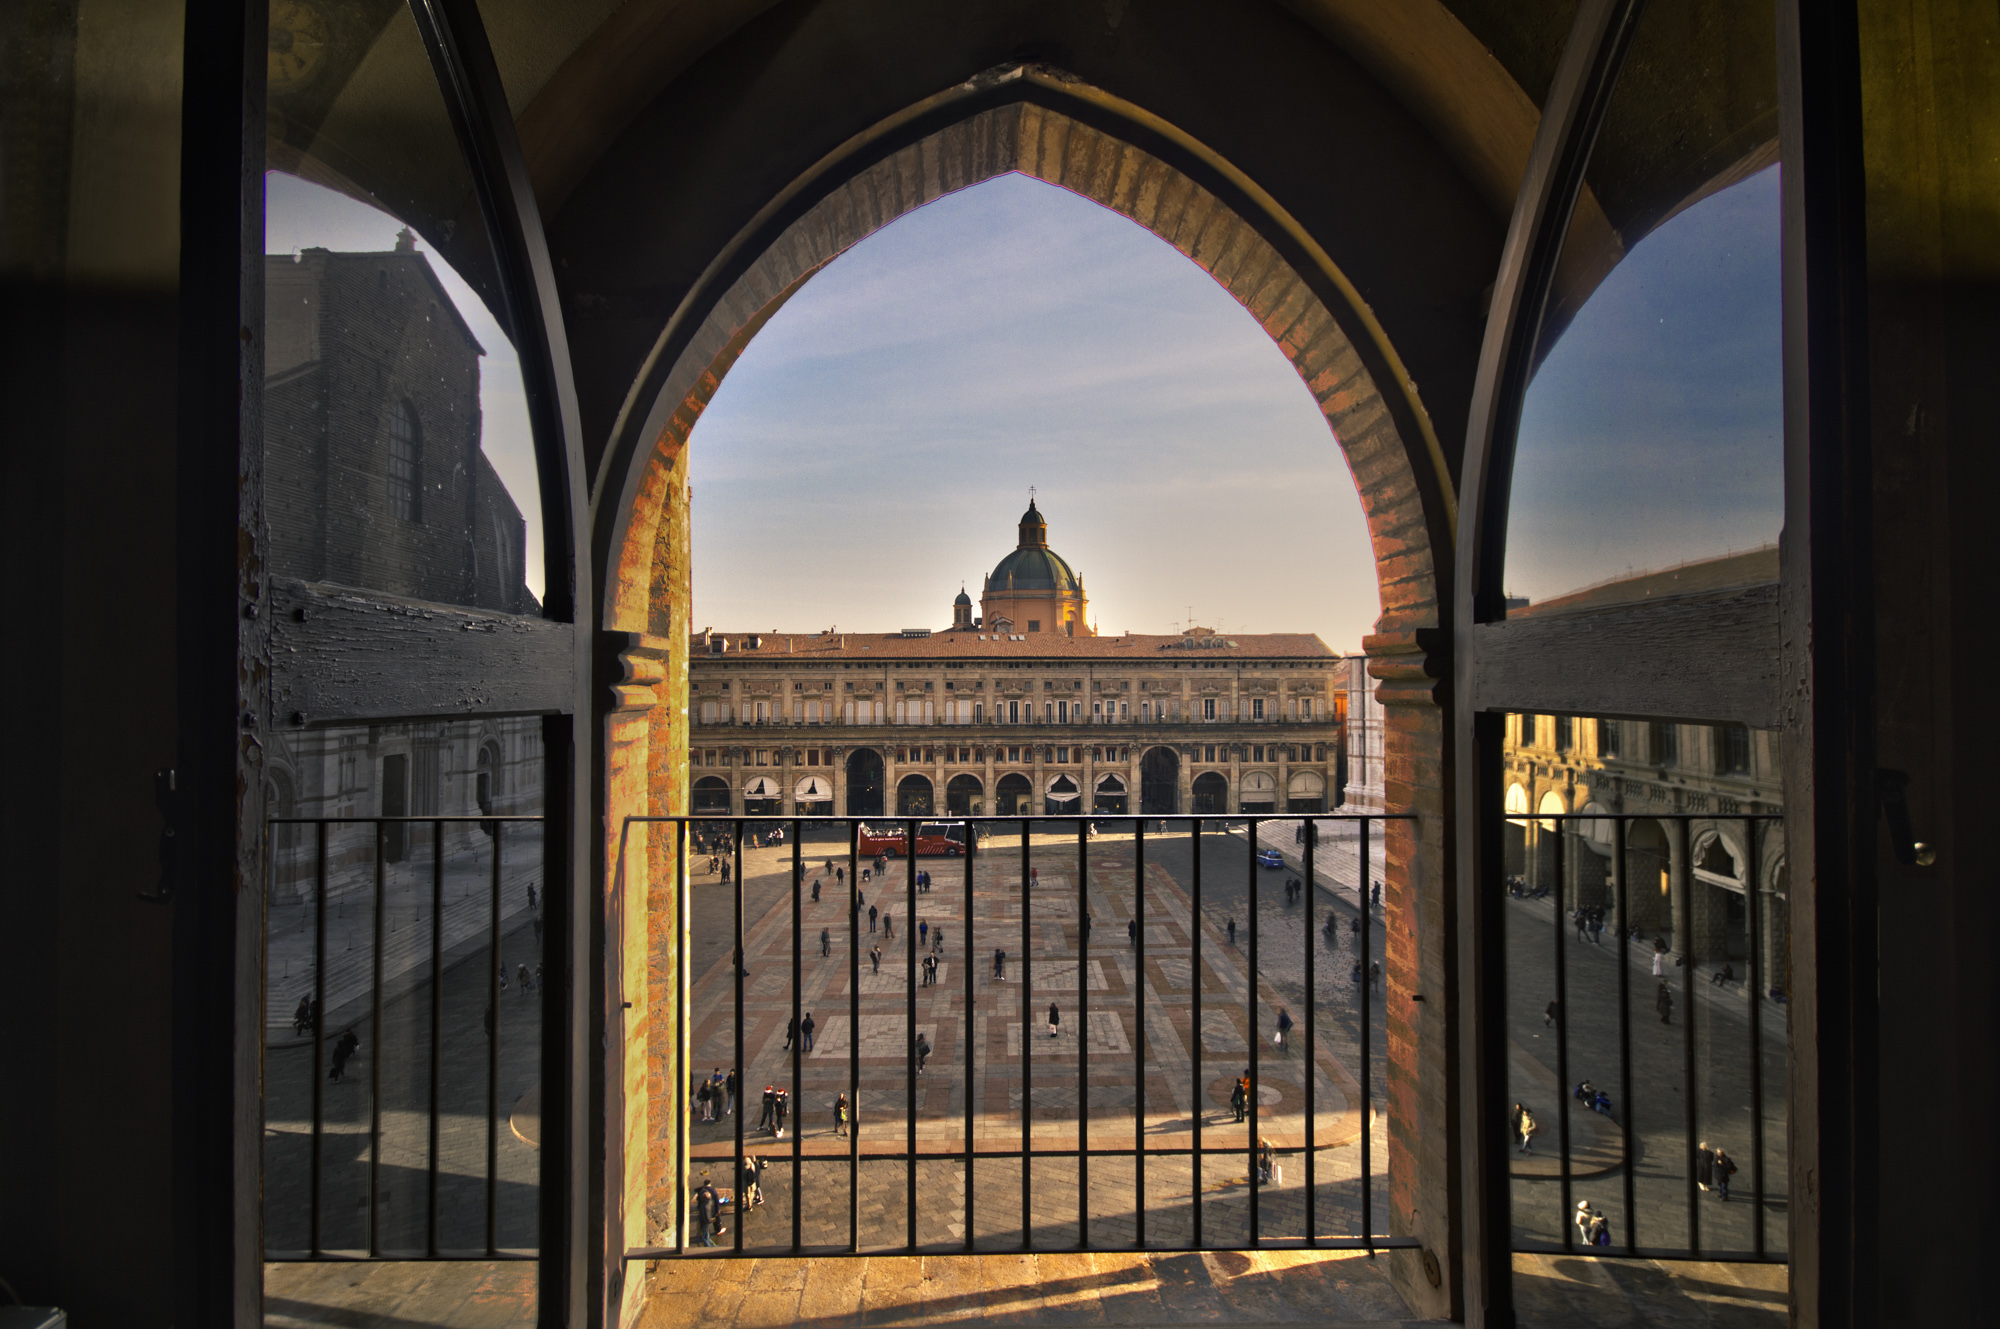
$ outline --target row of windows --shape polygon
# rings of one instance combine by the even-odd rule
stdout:
[[[950,746],[942,747],[900,747],[893,750],[896,763],[935,764],[941,749],[947,764],[975,764],[987,761],[987,749],[982,746]],[[1310,745],[1251,745],[1249,759],[1252,763],[1326,761],[1326,744]],[[1088,748],[1089,760],[1098,763],[1123,763],[1132,760],[1133,749],[1127,746],[1103,745]],[[728,749],[696,749],[690,751],[690,764],[695,767],[729,765]],[[829,752],[821,747],[799,749],[794,765],[812,767],[834,764]],[[745,765],[761,767],[782,765],[774,749],[751,749],[746,755]],[[1208,764],[1230,761],[1228,745],[1202,745],[1198,759]],[[1056,746],[1054,764],[1068,764],[1085,760],[1086,747]],[[993,747],[992,760],[1017,764],[1023,762],[1022,746]],[[1030,746],[1027,761],[1033,760]]]
[[[1716,771],[1729,774],[1748,774],[1752,763],[1750,730],[1743,723],[1709,726]],[[1547,732],[1556,751],[1565,752],[1577,751],[1574,716],[1522,716],[1522,743],[1537,744]],[[1677,766],[1681,764],[1681,726],[1666,722],[1644,722],[1644,760],[1658,766]],[[1606,759],[1642,759],[1641,752],[1626,753],[1625,729],[1628,722],[1601,719],[1596,725],[1596,749],[1593,755]]]
[[[986,703],[965,698],[948,698],[940,702],[928,699],[852,700],[840,704],[814,699],[798,702],[791,717],[805,723],[881,724],[892,718],[897,724],[922,723],[986,723]],[[1134,718],[1133,703],[1123,700],[1064,701],[1043,701],[1040,714],[1041,723],[1130,723]],[[701,723],[729,722],[733,711],[742,718],[765,722],[788,717],[776,702],[765,700],[746,701],[734,708],[726,701],[703,700],[700,704]],[[1139,723],[1177,722],[1183,717],[1180,699],[1156,701],[1140,700],[1136,717]],[[995,721],[1013,724],[1037,722],[1034,702],[1011,700],[992,703]],[[1309,697],[1287,705],[1287,719],[1306,723],[1325,719],[1325,712]],[[1227,699],[1202,698],[1198,711],[1189,711],[1205,723],[1230,719]],[[1275,718],[1275,706],[1267,711],[1266,698],[1250,698],[1244,719],[1261,723]]]

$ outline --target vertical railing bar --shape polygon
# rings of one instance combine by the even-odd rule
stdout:
[[[735,1202],[734,1248],[739,1254],[744,1250],[747,1206],[743,1174],[745,1105],[747,1100],[747,1069],[744,1056],[744,978],[746,967],[744,949],[744,821],[738,818],[734,825],[734,847],[732,876],[733,898],[732,978],[734,995],[732,1064],[731,1071],[735,1087],[734,1100],[733,1152],[729,1169]]]
[[[1359,1049],[1361,1097],[1361,1123],[1360,1176],[1362,1235],[1369,1258],[1375,1254],[1372,1212],[1372,1045],[1370,1016],[1372,915],[1369,902],[1371,887],[1371,818],[1362,817],[1358,842],[1357,899],[1359,923]]]
[[[426,1249],[429,1259],[438,1258],[438,1234],[442,1041],[442,937],[444,825],[441,820],[433,820],[432,922],[430,956],[430,1021]]]
[[[497,1202],[498,1196],[497,1175],[498,1123],[499,1103],[498,1070],[501,1017],[499,978],[504,961],[501,952],[501,895],[504,822],[495,820],[494,825],[489,895],[490,959],[487,978],[494,1026],[489,1041],[487,1076],[486,1204],[486,1243],[488,1259],[497,1255]]]
[[[1019,1054],[1021,1093],[1020,1154],[1021,1251],[1032,1250],[1031,1181],[1032,1137],[1030,1008],[1032,1003],[1030,958],[1031,936],[1031,822],[1023,819],[1021,826],[1020,900],[1021,904],[1021,953],[1019,960],[1021,990]]]
[[[690,886],[687,868],[687,849],[692,826],[684,821],[676,824],[676,870],[675,915],[678,922],[674,942],[676,961],[674,994],[675,1030],[672,1063],[679,1077],[673,1100],[679,1124],[675,1138],[674,1247],[677,1255],[685,1255],[687,1244],[687,1189],[690,1152],[688,1141],[692,1126],[692,1065],[687,1033],[688,980],[687,950],[691,915]]]
[[[1570,1086],[1567,1052],[1568,1007],[1566,997],[1566,932],[1568,921],[1565,917],[1566,823],[1542,822],[1541,829],[1553,837],[1553,900],[1556,1025],[1558,1147],[1560,1211],[1557,1220],[1564,1251],[1574,1251],[1575,1225],[1570,1221],[1573,1185],[1571,1154]]]
[[[1618,1007],[1621,1098],[1625,1105],[1626,1120],[1622,1130],[1622,1178],[1626,1250],[1628,1254],[1636,1252],[1636,1189],[1632,1143],[1635,1118],[1635,1096],[1632,1083],[1631,1054],[1629,946],[1630,931],[1629,898],[1629,865],[1627,861],[1627,818],[1621,816],[1613,822],[1613,859],[1617,891],[1616,912],[1618,935]]]
[[[366,1226],[366,1249],[371,1257],[380,1256],[379,1207],[379,1170],[381,1147],[381,1105],[380,1101],[381,1055],[383,1038],[382,989],[382,942],[386,887],[386,824],[377,819],[372,923],[371,986],[371,1046],[369,1094],[370,1142],[368,1181],[368,1218]]]
[[[848,871],[849,898],[848,909],[850,944],[848,1089],[849,1252],[859,1252],[858,1130],[859,1110],[859,1021],[860,901],[858,848],[860,821],[849,820],[850,852]]]
[[[1135,1008],[1134,1037],[1135,1076],[1134,1147],[1135,1209],[1135,1246],[1142,1251],[1146,1245],[1146,1165],[1145,1150],[1146,1116],[1145,1077],[1148,1045],[1145,1000],[1147,982],[1145,972],[1145,868],[1142,821],[1135,831],[1134,918],[1137,925],[1135,936],[1135,981],[1133,987]]]
[[[1751,1063],[1751,1152],[1753,1195],[1753,1252],[1760,1260],[1765,1254],[1766,1238],[1764,1204],[1763,1069],[1761,1050],[1761,1007],[1764,993],[1761,960],[1761,921],[1758,916],[1761,903],[1761,860],[1758,822],[1752,818],[1744,819],[1747,855],[1746,898],[1746,938],[1748,943],[1749,1047]]]
[[[1696,1083],[1694,959],[1691,915],[1692,851],[1690,818],[1678,817],[1683,860],[1675,911],[1680,964],[1683,980],[1683,1072],[1686,1130],[1683,1164],[1687,1171],[1686,1193],[1688,1208],[1688,1251],[1691,1257],[1701,1250],[1698,1181],[1694,1164],[1698,1142],[1698,1087]]]
[[[1087,838],[1080,838],[1078,857],[1078,992],[1077,1023],[1079,1111],[1078,1118],[1078,1249],[1090,1250],[1089,1223],[1089,1097],[1088,1074],[1089,1012],[1088,987],[1088,955],[1091,930],[1088,897],[1089,859]]]
[[[976,1183],[975,1106],[976,1016],[975,1012],[977,955],[973,925],[974,905],[974,837],[969,831],[963,883],[964,913],[961,942],[966,958],[962,963],[964,1059],[963,1131],[965,1154],[964,1215],[964,1247],[969,1252],[976,1248],[974,1223]]]
[[[1313,921],[1316,910],[1315,850],[1320,823],[1315,817],[1302,821],[1303,833],[1304,908],[1302,914],[1306,1005],[1304,1046],[1305,1150],[1303,1163],[1305,1238],[1308,1248],[1317,1247],[1319,1239],[1316,1208],[1316,964]]]
[[[916,994],[915,979],[917,959],[916,927],[917,839],[918,822],[908,822],[906,865],[906,902],[905,935],[907,960],[906,971],[906,1134],[908,1155],[906,1173],[906,1248],[913,1254],[917,1246],[917,1200],[916,1037]]]
[[[1246,820],[1248,920],[1250,948],[1248,1001],[1246,1013],[1246,1027],[1248,1032],[1250,1084],[1248,1106],[1249,1130],[1247,1140],[1248,1164],[1249,1245],[1253,1248],[1261,1242],[1261,1180],[1257,1170],[1259,1146],[1261,1096],[1259,1002],[1260,933],[1257,847],[1258,823],[1254,818]]]
[[[791,1054],[790,1081],[785,1100],[791,1119],[791,1251],[796,1256],[802,1248],[802,1122],[799,1116],[804,1105],[802,1079],[803,1035],[800,1028],[802,1022],[803,880],[803,846],[801,822],[796,818],[789,824],[793,848],[792,891],[792,952],[790,1006]]]
[[[1193,817],[1190,821],[1191,849],[1192,941],[1191,964],[1191,1100],[1193,1104],[1192,1171],[1191,1201],[1193,1247],[1198,1250],[1203,1248],[1202,1153],[1205,1089],[1203,1082],[1202,936],[1203,932],[1201,853],[1201,820]]]
[[[323,1077],[326,1073],[324,1052],[325,998],[325,899],[328,885],[327,822],[321,821],[316,824],[316,864],[314,960],[312,1103],[312,1129],[311,1133],[309,1243],[312,1256],[316,1259],[322,1254]]]

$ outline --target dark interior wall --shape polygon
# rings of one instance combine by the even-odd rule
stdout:
[[[1497,264],[1500,228],[1431,137],[1359,68],[1291,15],[1264,3],[1219,8],[1181,0],[1127,6],[988,1],[941,9],[911,0],[795,0],[744,26],[673,82],[608,149],[552,221],[551,234],[594,467],[646,355],[701,272],[769,201],[842,142],[983,71],[1021,60],[1045,62],[1175,125],[1242,170],[1305,226],[1359,289],[1414,377],[1447,454],[1456,460],[1483,322],[1481,295]]]
[[[175,85],[180,52],[171,40],[151,72],[96,64],[122,7],[33,2],[0,7],[0,197],[0,446],[6,450],[0,514],[10,585],[0,661],[7,701],[8,760],[0,764],[0,1043],[6,1066],[0,1113],[0,1273],[28,1303],[64,1305],[79,1324],[157,1325],[171,1323],[173,1155],[172,910],[136,898],[159,883],[153,771],[176,764],[174,518],[178,314],[170,255],[178,142],[171,135],[119,141],[122,111],[97,99],[106,89],[130,95],[140,116]],[[167,246],[128,248],[110,211],[121,203],[142,228],[167,224]]]
[[[1937,862],[1925,868],[1896,862],[1884,824],[1876,857],[1880,969],[1879,1284],[1884,1324],[1992,1323],[1991,1254],[2000,1238],[2000,1153],[1993,1128],[2000,1004],[1991,949],[2000,922],[1988,845],[2000,800],[2000,771],[1990,759],[2000,715],[1992,680],[2000,633],[1989,576],[2000,563],[2000,530],[1989,510],[2000,472],[2000,68],[2000,11],[1989,3],[1862,4],[1860,8],[1868,192],[1870,408],[1874,520],[1874,697],[1877,761],[1908,774],[1913,835],[1936,846]]]

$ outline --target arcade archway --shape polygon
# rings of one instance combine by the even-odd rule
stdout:
[[[1174,748],[1163,745],[1149,748],[1141,759],[1141,791],[1140,812],[1144,815],[1172,815],[1179,811],[1178,803],[1180,764],[1179,754]]]
[[[1193,783],[1193,812],[1199,814],[1220,814],[1228,811],[1229,793],[1227,778],[1216,772],[1207,772],[1196,777]]]
[[[984,812],[983,783],[977,776],[962,772],[948,782],[946,790],[946,805],[948,813],[954,815],[976,815]]]
[[[930,779],[921,775],[912,774],[903,777],[898,783],[896,794],[896,816],[930,816],[933,812],[933,785]]]
[[[848,756],[846,763],[847,802],[846,816],[881,816],[885,811],[884,794],[885,769],[881,753],[873,748],[858,748]]]

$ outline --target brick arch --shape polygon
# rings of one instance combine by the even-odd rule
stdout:
[[[863,239],[927,202],[1005,174],[1019,173],[1089,198],[1152,232],[1206,271],[1255,317],[1311,390],[1357,484],[1375,555],[1382,612],[1377,633],[1404,634],[1438,627],[1443,621],[1432,532],[1441,529],[1426,500],[1452,507],[1451,480],[1413,383],[1390,384],[1422,438],[1405,439],[1385,394],[1336,314],[1304,275],[1249,221],[1189,174],[1149,151],[1054,110],[1019,101],[974,114],[859,170],[793,221],[724,291],[668,369],[642,430],[655,441],[629,471],[613,537],[603,621],[608,628],[667,634],[672,614],[664,611],[685,578],[685,541],[671,539],[685,486],[683,455],[698,418],[751,339],[811,277]],[[1355,296],[1342,312],[1372,328],[1372,316]],[[1282,233],[1300,233],[1272,204],[1266,222]],[[1315,275],[1352,292],[1329,259]]]
[[[1356,483],[1374,551],[1382,615],[1366,645],[1384,706],[1384,788],[1391,805],[1422,816],[1382,826],[1389,869],[1383,885],[1391,915],[1384,1001],[1389,1014],[1390,1232],[1418,1238],[1450,1266],[1456,1262],[1451,1140],[1450,915],[1444,784],[1450,766],[1438,693],[1450,665],[1432,657],[1448,619],[1438,569],[1452,566],[1447,542],[1456,523],[1453,481],[1418,394],[1364,302],[1302,228],[1227,166],[1180,144],[1262,212],[1249,218],[1192,175],[1149,149],[1026,99],[976,112],[850,173],[801,211],[758,252],[720,256],[711,271],[738,271],[701,314],[692,296],[682,312],[702,321],[691,331],[677,321],[664,330],[628,401],[609,456],[630,448],[631,462],[600,478],[598,504],[608,535],[601,624],[623,642],[624,678],[606,725],[607,889],[620,936],[614,986],[625,1001],[616,1222],[629,1246],[651,1243],[674,1153],[685,1148],[674,1050],[653,1018],[680,1000],[664,976],[675,973],[684,905],[672,892],[672,836],[620,837],[624,815],[686,811],[686,667],[691,597],[685,452],[698,418],[748,343],[807,281],[859,241],[925,203],[1007,173],[1020,173],[1087,197],[1149,230],[1203,268],[1256,318],[1311,390]],[[1411,1249],[1392,1255],[1392,1276],[1410,1305],[1439,1316],[1450,1310]],[[1170,135],[1134,112],[1148,142]],[[1268,236],[1315,265],[1303,272]],[[822,181],[838,177],[839,163],[823,164]],[[1184,757],[1182,778],[1200,779]]]

